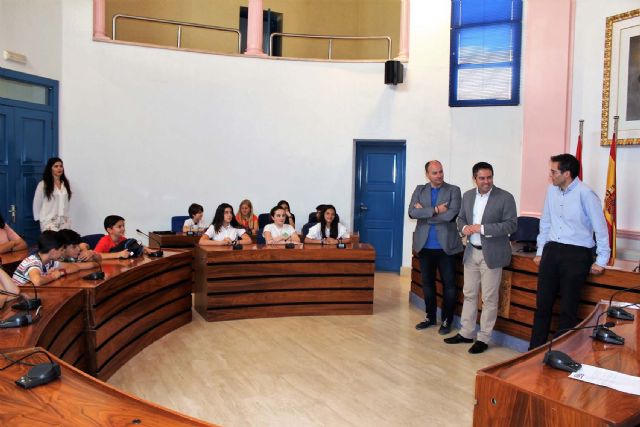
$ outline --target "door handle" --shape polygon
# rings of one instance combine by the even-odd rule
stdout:
[[[359,211],[367,211],[368,209],[368,208],[364,203],[360,203],[359,209],[361,210]]]
[[[9,212],[11,216],[12,223],[15,224],[16,222],[16,207],[13,203],[11,206],[10,204]]]

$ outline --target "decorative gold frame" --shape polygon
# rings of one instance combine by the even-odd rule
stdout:
[[[602,98],[601,140],[600,145],[607,146],[611,144],[611,139],[608,138],[609,128],[609,108],[611,100],[610,97],[611,75],[612,46],[613,40],[613,23],[640,16],[640,8],[606,18],[605,43],[603,83]],[[640,138],[617,139],[617,145],[640,145]]]

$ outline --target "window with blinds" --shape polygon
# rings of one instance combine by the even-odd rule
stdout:
[[[452,0],[450,78],[449,103],[450,107],[515,105],[519,104],[521,40],[522,20],[522,0]]]

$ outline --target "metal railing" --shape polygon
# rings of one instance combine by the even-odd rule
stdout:
[[[178,26],[177,35],[177,47],[181,49],[182,27],[188,27],[206,29],[228,32],[233,32],[237,34],[238,38],[238,53],[241,53],[241,45],[242,37],[240,32],[238,29],[208,25],[193,23],[145,17],[122,14],[117,14],[113,16],[112,23],[112,40],[116,40],[116,23],[119,18],[143,21],[176,25]]]
[[[333,45],[332,44],[333,40],[387,40],[387,59],[391,60],[392,42],[391,36],[346,36],[324,35],[297,34],[293,33],[285,33],[277,32],[270,35],[268,56],[271,56],[273,49],[273,43],[274,37],[288,37],[301,38],[324,39],[329,40],[328,49],[328,59],[331,60],[332,56]]]

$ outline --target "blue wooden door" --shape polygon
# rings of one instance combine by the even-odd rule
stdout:
[[[0,94],[0,210],[7,223],[31,244],[36,241],[40,231],[38,223],[33,220],[32,203],[35,189],[42,176],[44,168],[49,158],[57,155],[57,82],[52,80],[0,68]]]
[[[372,244],[376,251],[376,266],[378,270],[399,272],[402,262],[402,246],[404,215],[405,161],[405,141],[356,141],[356,164],[354,220],[354,230],[360,232],[360,241]]]

